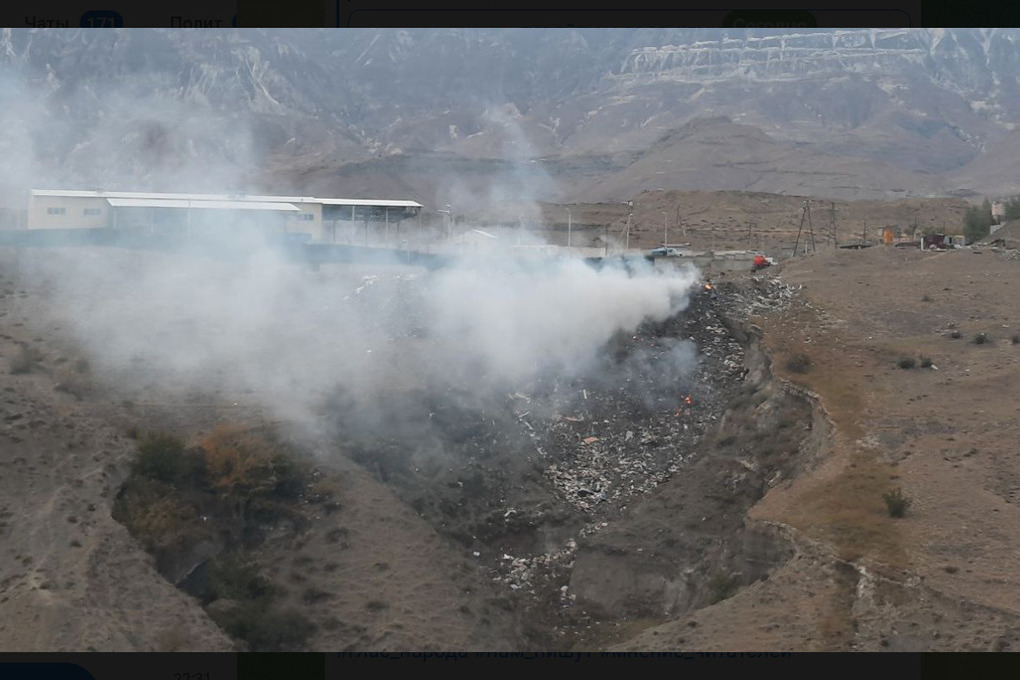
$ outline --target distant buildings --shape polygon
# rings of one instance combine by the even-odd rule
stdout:
[[[134,230],[156,234],[175,235],[212,232],[239,233],[250,230],[293,235],[299,240],[329,243],[369,240],[369,223],[384,224],[387,233],[391,227],[398,231],[400,222],[418,216],[423,206],[413,200],[355,199],[254,195],[120,192],[36,189],[30,192],[24,227],[30,229],[101,229]]]

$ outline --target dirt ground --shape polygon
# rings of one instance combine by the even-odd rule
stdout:
[[[877,244],[886,226],[907,237],[914,229],[953,234],[962,233],[963,218],[969,202],[956,198],[934,198],[888,201],[875,200],[829,201],[810,199],[808,212],[804,212],[806,197],[734,191],[646,191],[635,196],[631,203],[540,204],[540,215],[507,203],[489,211],[461,216],[458,223],[486,226],[501,224],[517,228],[517,222],[507,215],[533,215],[527,226],[543,233],[550,243],[566,244],[569,209],[573,245],[601,246],[607,234],[614,248],[649,249],[657,247],[666,239],[672,244],[689,243],[694,250],[722,250],[755,249],[781,259],[789,258],[800,234],[798,251],[813,245],[818,249],[833,248],[833,234],[840,245],[864,240]],[[628,215],[631,219],[629,240],[625,237]]]
[[[581,597],[583,608],[564,600],[563,613],[537,618],[466,546],[438,529],[434,516],[411,505],[405,490],[348,457],[330,458],[344,504],[337,514],[316,516],[301,536],[281,535],[265,544],[262,558],[296,604],[312,584],[330,596],[303,606],[319,627],[308,648],[363,650],[513,649],[532,648],[651,650],[1010,650],[1020,646],[1020,576],[1012,565],[1020,535],[1020,461],[1015,460],[1020,396],[1020,299],[1013,292],[1020,263],[1014,253],[967,249],[934,254],[877,247],[859,251],[833,250],[790,261],[767,273],[800,290],[789,307],[749,319],[761,329],[761,356],[746,385],[725,393],[727,426],[699,446],[703,453],[688,471],[611,514],[606,529],[583,537],[569,568],[548,585]],[[158,575],[151,558],[110,515],[115,492],[127,475],[134,447],[129,428],[158,426],[198,437],[219,422],[266,418],[240,394],[189,395],[172,391],[146,402],[93,374],[83,386],[72,368],[81,356],[45,309],[52,299],[19,279],[7,252],[0,278],[0,642],[2,650],[229,650],[235,646],[193,599]],[[904,518],[890,518],[883,495],[899,488],[910,503]],[[35,348],[32,367],[12,372],[24,346]],[[778,431],[780,420],[790,437],[766,440],[761,433]],[[791,386],[780,391],[770,380],[769,368]],[[551,626],[540,637],[535,621]]]
[[[966,249],[932,254],[879,247],[858,251],[837,251],[788,262],[779,273],[783,280],[803,287],[801,303],[780,314],[758,319],[779,373],[817,394],[835,425],[831,449],[813,470],[776,487],[749,512],[749,520],[778,528],[798,547],[798,555],[768,578],[716,607],[698,611],[689,622],[674,622],[646,632],[625,644],[626,649],[682,647],[711,649],[1014,650],[1020,623],[1015,559],[1020,520],[1016,504],[1017,376],[1020,304],[1011,289],[1018,281],[1016,253]],[[890,519],[882,495],[899,487],[911,503],[904,518]],[[807,373],[786,369],[788,358],[800,355],[811,358]],[[914,368],[900,368],[900,360],[916,360]],[[974,343],[981,332],[988,342]]]

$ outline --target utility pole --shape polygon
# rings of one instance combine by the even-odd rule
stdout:
[[[794,257],[797,254],[804,223],[807,213],[807,201],[805,200],[802,207],[802,213],[793,250]],[[806,249],[806,243],[805,245],[805,251]]]
[[[607,221],[604,228],[604,257],[608,257],[608,246],[609,224]]]
[[[663,210],[664,226],[664,235],[663,246],[668,246],[668,230],[667,213]]]
[[[836,227],[836,211],[834,202],[832,202],[830,209],[830,215],[831,231],[833,240],[834,248],[838,248],[837,236]]]
[[[865,218],[862,233],[862,246],[867,244],[867,221]]]
[[[565,210],[567,210],[568,216],[568,241],[567,245],[569,249],[571,246],[572,218],[572,214],[569,207]]]
[[[629,213],[626,225],[625,238],[625,251],[629,249],[629,238],[631,225],[632,213]]]
[[[809,228],[809,233],[811,245],[812,253],[816,253],[816,247],[815,238],[811,216],[810,211],[810,201],[805,201],[805,207]]]

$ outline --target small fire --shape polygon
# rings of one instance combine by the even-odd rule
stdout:
[[[705,290],[712,290],[713,288],[712,284],[708,283],[707,282],[704,286]]]
[[[676,409],[675,413],[675,417],[679,417],[684,413],[683,405],[691,406],[693,403],[693,398],[689,395],[685,395],[683,398],[683,404]]]

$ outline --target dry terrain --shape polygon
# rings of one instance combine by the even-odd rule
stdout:
[[[749,521],[775,527],[798,545],[798,555],[770,577],[720,605],[646,632],[622,645],[627,649],[688,647],[698,649],[1006,650],[1015,648],[1020,627],[1015,550],[1020,523],[1015,504],[1019,343],[1015,343],[1020,306],[1011,290],[1017,281],[1017,253],[969,249],[930,254],[886,248],[831,252],[787,263],[780,277],[803,288],[801,302],[783,313],[759,319],[778,371],[816,394],[835,425],[831,446],[813,470],[776,487],[749,512]],[[889,518],[882,495],[898,488],[911,502],[904,519]],[[804,355],[811,360],[807,372],[786,369],[789,358]],[[914,368],[900,368],[900,360],[914,358]],[[982,332],[987,342],[974,342]]]
[[[779,258],[790,256],[801,230],[798,251],[811,250],[812,242],[816,250],[833,249],[833,226],[838,244],[880,241],[883,229],[887,227],[906,237],[914,230],[961,234],[964,214],[970,203],[962,198],[924,198],[891,201],[875,200],[830,200],[810,199],[808,216],[803,210],[806,197],[734,191],[660,191],[644,191],[634,197],[630,207],[626,202],[561,204],[542,203],[538,212],[510,203],[478,211],[466,210],[466,214],[458,217],[458,225],[504,226],[518,228],[520,214],[526,227],[539,232],[550,242],[566,245],[569,209],[573,245],[601,245],[606,234],[614,248],[651,249],[662,244],[664,237],[672,244],[690,243],[692,248],[710,250],[757,249]],[[629,244],[625,237],[628,214],[632,214]]]
[[[402,650],[420,649],[1005,650],[1020,644],[1020,577],[1012,566],[1020,525],[1016,452],[1020,332],[1016,253],[988,248],[931,253],[877,246],[859,251],[829,249],[785,262],[761,278],[724,285],[718,299],[702,296],[686,317],[640,332],[632,341],[655,348],[668,337],[696,337],[707,358],[692,410],[652,417],[622,396],[590,384],[568,409],[523,427],[526,394],[517,396],[509,421],[528,437],[547,437],[558,472],[488,460],[479,443],[505,435],[504,421],[474,422],[471,413],[450,408],[449,445],[465,452],[462,468],[424,472],[399,462],[397,439],[374,460],[351,438],[343,455],[317,455],[317,473],[334,485],[339,511],[308,505],[306,529],[271,533],[257,551],[266,574],[317,627],[306,646],[315,649]],[[0,650],[224,650],[238,648],[195,599],[160,576],[153,559],[111,514],[119,487],[129,477],[139,429],[173,431],[195,443],[221,423],[276,422],[241,392],[190,393],[187,385],[126,386],[94,367],[61,326],[52,289],[24,275],[19,253],[5,251],[0,272]],[[615,452],[646,470],[637,492],[597,506],[591,466]],[[910,502],[904,518],[890,518],[883,496],[899,490]],[[678,461],[639,456],[672,448],[685,455]],[[746,300],[783,298],[784,304],[749,306]],[[301,439],[278,422],[282,436]],[[469,495],[472,486],[496,493]]]

